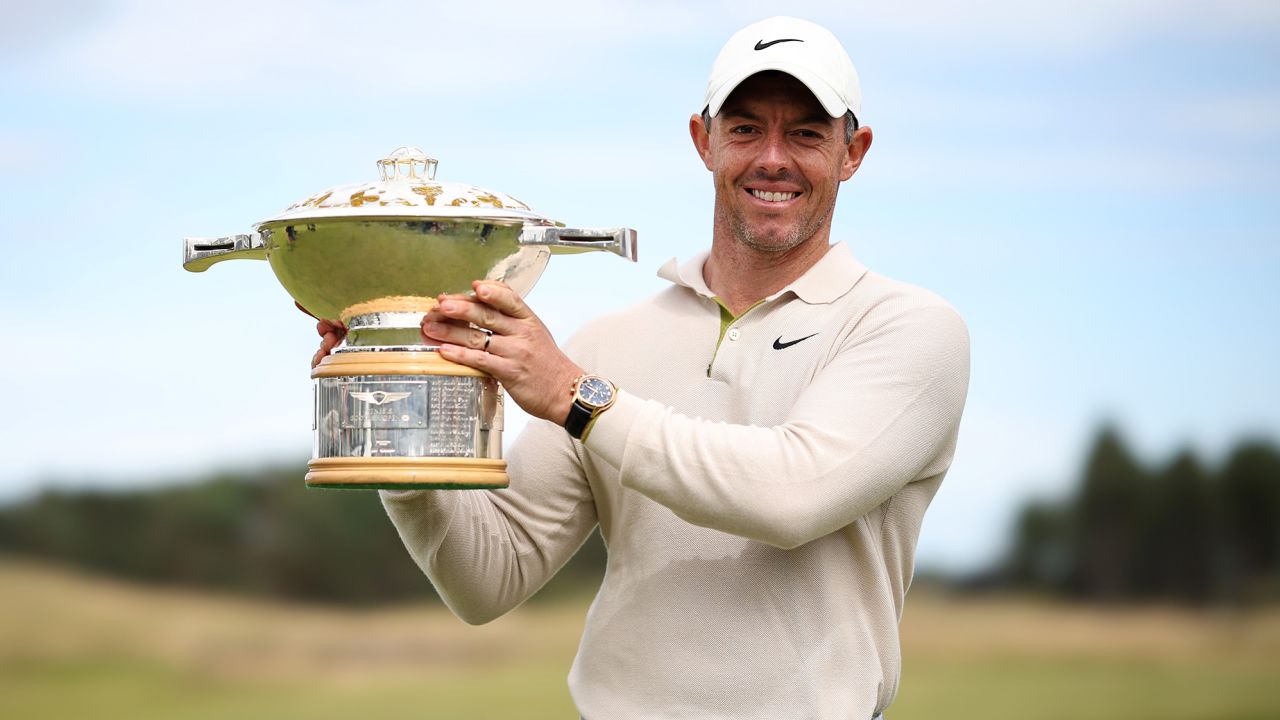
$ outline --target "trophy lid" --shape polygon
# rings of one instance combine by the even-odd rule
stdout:
[[[437,218],[444,219],[467,218],[505,219],[553,225],[550,220],[534,212],[524,203],[507,194],[460,183],[434,181],[438,161],[415,147],[401,147],[377,162],[382,181],[341,185],[318,192],[290,206],[282,213],[257,224],[257,228],[273,223],[342,218]]]

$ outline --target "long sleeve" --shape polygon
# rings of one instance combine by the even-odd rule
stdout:
[[[950,462],[968,385],[969,350],[967,329],[950,307],[927,306],[900,313],[876,327],[848,336],[834,357],[802,392],[782,424],[768,427],[712,422],[679,414],[662,405],[622,392],[614,407],[599,418],[588,439],[587,448],[618,469],[620,483],[666,506],[687,522],[790,549],[848,525],[913,481],[944,473]]]
[[[477,624],[490,621],[522,603],[550,579],[581,546],[597,523],[595,505],[573,445],[562,428],[543,421],[532,421],[509,452],[510,487],[502,490],[435,490],[382,493],[382,501],[412,558],[429,578],[449,608],[466,622]]]

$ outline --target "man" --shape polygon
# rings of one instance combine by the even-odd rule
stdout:
[[[897,631],[922,516],[950,464],[968,380],[968,338],[960,317],[936,295],[868,272],[843,244],[828,244],[838,184],[854,175],[872,142],[871,129],[860,125],[859,85],[853,66],[836,38],[816,24],[774,17],[748,27],[731,37],[713,66],[703,110],[689,119],[690,136],[716,187],[711,252],[659,271],[673,286],[628,310],[589,323],[562,353],[524,301],[498,282],[476,282],[474,295],[446,295],[423,322],[423,334],[446,359],[488,371],[535,418],[509,452],[511,487],[501,491],[413,491],[383,494],[384,504],[410,552],[454,612],[470,623],[485,622],[520,604],[561,568],[598,524],[610,552],[605,578],[591,608],[568,684],[585,718],[872,718],[885,710],[897,691],[900,657]],[[320,353],[339,339],[329,333]]]

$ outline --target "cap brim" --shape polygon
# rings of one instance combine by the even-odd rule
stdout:
[[[707,109],[710,116],[716,116],[727,99],[738,86],[749,77],[759,73],[773,70],[783,72],[794,77],[807,87],[831,117],[841,117],[851,110],[832,87],[813,73],[805,69],[783,63],[774,62],[746,68],[732,76],[727,77],[707,99]]]

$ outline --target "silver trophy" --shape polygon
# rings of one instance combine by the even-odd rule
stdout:
[[[252,233],[219,238],[186,238],[183,267],[197,273],[224,259],[266,259],[286,291],[315,317],[344,322],[349,330],[345,340],[314,369],[314,451],[305,480],[309,486],[343,488],[495,488],[509,484],[502,455],[502,391],[496,381],[485,373],[444,360],[420,336],[420,323],[440,293],[466,293],[475,279],[501,280],[523,296],[533,288],[552,254],[607,251],[635,261],[636,232],[626,228],[567,228],[536,213],[512,196],[464,184],[434,181],[437,162],[415,148],[401,148],[377,163],[382,181],[337,186],[306,197],[277,216],[256,224]]]

